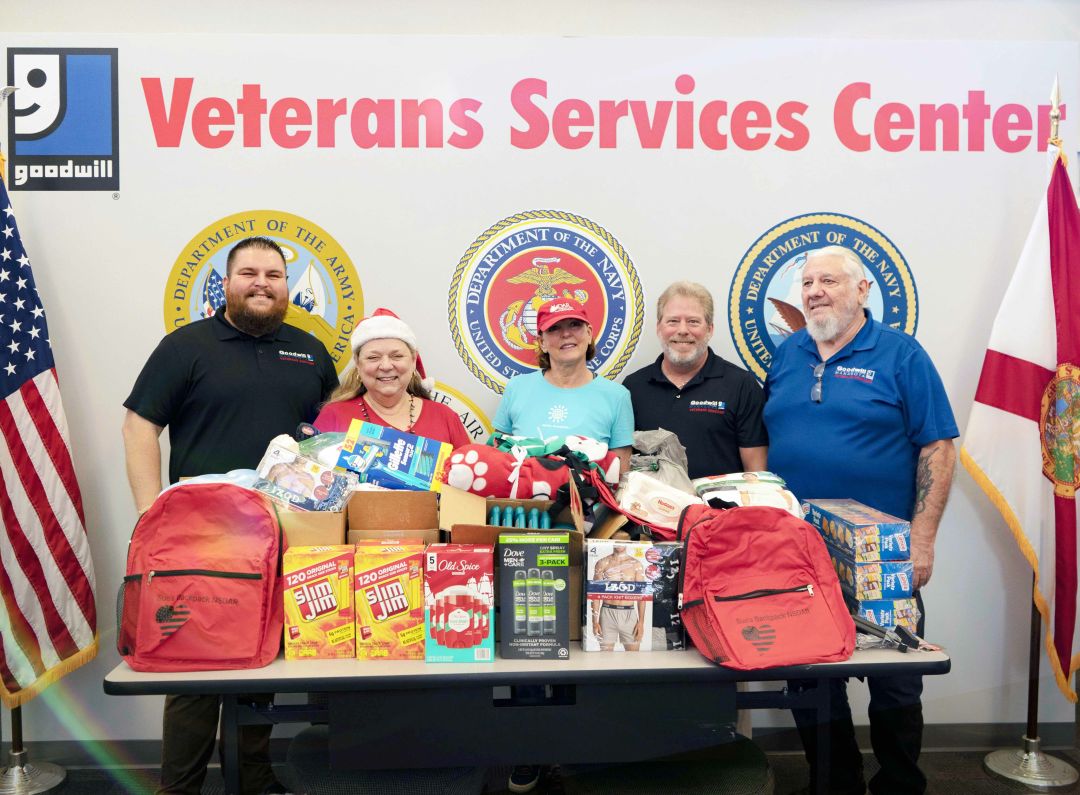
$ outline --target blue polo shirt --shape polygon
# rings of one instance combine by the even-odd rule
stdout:
[[[822,402],[811,401],[815,366],[821,362],[816,344],[803,328],[777,348],[765,384],[766,402],[764,416],[770,442],[768,457],[769,469],[782,476],[798,499],[827,498],[851,498],[904,519],[912,518],[917,460],[922,447],[934,441],[958,437],[958,431],[943,384],[927,353],[913,337],[876,322],[866,309],[867,322],[851,342],[827,361],[822,380]]]

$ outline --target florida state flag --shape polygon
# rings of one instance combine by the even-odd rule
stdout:
[[[1061,152],[1051,146],[1052,165],[1050,181],[993,326],[961,454],[962,463],[1000,511],[1035,574],[1034,600],[1044,619],[1046,650],[1059,687],[1070,701],[1078,700],[1070,682],[1080,663],[1080,655],[1074,653],[1077,630],[1077,488],[1080,484],[1080,269],[1080,214]]]

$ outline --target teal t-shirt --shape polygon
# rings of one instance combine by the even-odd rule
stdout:
[[[612,449],[632,445],[634,422],[630,394],[625,387],[598,376],[582,387],[560,388],[548,383],[540,371],[512,377],[508,384],[493,421],[496,430],[515,435],[541,437],[575,435],[586,436],[605,443]]]

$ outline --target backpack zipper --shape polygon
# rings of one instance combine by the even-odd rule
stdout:
[[[151,570],[147,576],[147,585],[149,586],[155,576],[159,577],[182,576],[189,575],[223,578],[257,580],[262,578],[262,574],[247,572],[233,572],[202,569],[182,569],[178,570],[163,570],[159,571]],[[142,574],[126,575],[124,581],[141,578]]]
[[[787,593],[806,592],[812,597],[814,594],[813,584],[805,584],[805,585],[788,588],[778,589],[760,589],[742,594],[730,596],[713,596],[714,601],[719,602],[724,602],[746,600]]]
[[[681,554],[678,584],[677,610],[683,610],[683,596],[687,557],[692,531],[697,526],[708,520],[708,517],[702,517],[687,529],[684,536],[682,530],[686,514],[693,505],[689,505],[680,512],[680,518],[677,527],[677,534],[678,540],[683,542],[683,546]]]

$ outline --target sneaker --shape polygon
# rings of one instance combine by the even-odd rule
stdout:
[[[293,795],[289,789],[278,781],[275,781],[263,790],[263,795]]]
[[[532,791],[536,786],[540,778],[541,768],[537,765],[517,765],[508,780],[508,791],[515,793],[526,793]]]

